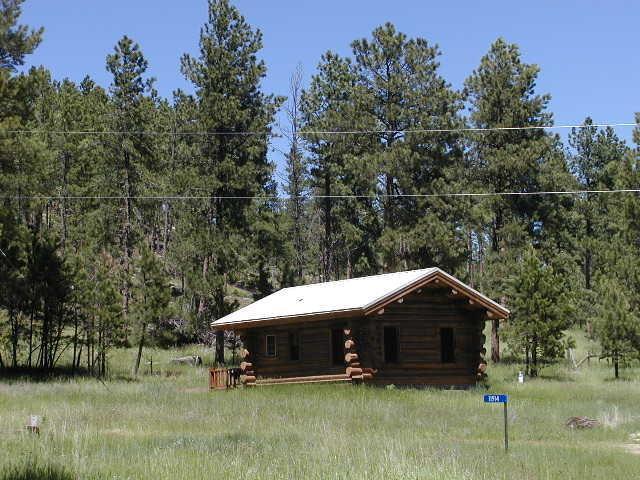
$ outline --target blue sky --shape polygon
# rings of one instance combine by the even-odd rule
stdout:
[[[291,73],[300,62],[307,78],[313,73],[322,53],[329,49],[347,55],[351,41],[369,35],[373,28],[389,20],[409,36],[421,36],[441,47],[441,73],[457,89],[477,65],[493,40],[500,36],[520,45],[525,61],[540,64],[539,91],[552,94],[551,109],[557,124],[580,123],[589,114],[597,122],[631,122],[635,111],[640,111],[640,68],[637,50],[637,20],[640,16],[640,2],[577,0],[523,2],[515,1],[431,1],[325,0],[321,1],[289,0],[235,0],[235,4],[253,26],[261,29],[264,35],[264,48],[261,54],[268,67],[268,75],[264,82],[264,91],[286,95]],[[157,88],[163,96],[169,96],[175,88],[191,89],[179,72],[179,58],[184,52],[196,53],[200,26],[206,21],[206,0],[101,0],[26,0],[21,22],[45,28],[44,42],[28,60],[29,65],[46,65],[58,79],[66,77],[79,81],[87,74],[105,86],[110,80],[105,70],[105,58],[120,37],[125,33],[140,43],[150,65],[150,74],[157,78]],[[619,128],[618,133],[629,140],[631,128]]]

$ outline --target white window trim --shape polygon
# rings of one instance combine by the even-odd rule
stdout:
[[[265,356],[268,357],[272,358],[277,356],[277,336],[274,334],[267,334],[265,337]],[[268,341],[269,336],[274,338],[274,352],[273,354],[269,354],[268,345],[269,339]]]

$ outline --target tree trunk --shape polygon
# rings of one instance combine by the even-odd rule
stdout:
[[[134,376],[137,376],[138,374],[142,356],[144,342],[145,338],[146,324],[143,324],[142,327],[141,335],[138,347],[138,351],[136,361],[134,372]]]
[[[200,294],[198,300],[198,310],[197,308],[198,324],[199,324],[200,317],[205,314],[208,306],[206,297],[204,294]],[[210,256],[206,255],[203,260],[202,271],[202,276],[203,284],[206,285],[209,266],[209,257]],[[184,275],[183,278],[183,284],[182,288],[184,293]]]
[[[18,316],[14,309],[10,312],[11,332],[11,342],[12,352],[11,350],[12,358],[12,367],[15,368],[18,366],[17,357],[19,334]]]
[[[532,377],[536,377],[538,372],[537,365],[537,339],[534,339],[534,340],[531,347],[531,375]]]
[[[67,152],[63,152],[61,155],[63,182],[63,195],[61,207],[61,221],[62,225],[61,240],[61,249],[63,254],[65,253],[68,233],[67,209],[68,193],[69,195],[68,183],[69,156]]]
[[[124,179],[125,210],[123,249],[123,257],[124,279],[122,288],[123,292],[123,315],[125,323],[125,340],[128,344],[128,335],[130,327],[129,323],[130,291],[130,268],[133,248],[132,229],[132,201],[131,168],[129,156],[128,152],[123,147],[124,161],[124,168],[125,172]]]
[[[323,269],[323,280],[327,281],[331,279],[332,263],[332,212],[331,185],[331,181],[329,172],[326,172],[324,182],[324,212],[324,222]]]
[[[619,377],[619,360],[616,354],[613,359],[614,366],[615,378],[618,379]]]
[[[495,318],[492,322],[491,341],[491,358],[494,363],[500,363],[500,349],[499,326],[499,320]],[[502,212],[499,208],[494,219],[492,241],[492,249],[494,253],[498,253],[500,244],[499,237],[503,222],[503,217]],[[501,304],[505,304],[505,298],[501,297]]]
[[[76,371],[76,359],[78,347],[78,317],[77,312],[74,308],[74,327],[73,346],[72,369],[72,375],[75,375]]]
[[[168,203],[164,203],[163,205],[165,217],[164,215],[164,220],[163,243],[163,256],[166,263],[167,248],[169,236],[169,208],[170,208]]]
[[[492,362],[496,363],[500,363],[500,350],[499,327],[499,319],[492,319],[491,336],[491,358]]]
[[[215,332],[215,362],[218,364],[224,364],[224,332],[220,330]]]

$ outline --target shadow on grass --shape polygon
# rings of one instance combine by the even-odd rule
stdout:
[[[0,480],[73,480],[77,477],[73,473],[61,467],[52,465],[48,465],[26,464],[4,468],[0,475]]]
[[[572,383],[576,382],[575,376],[570,373],[558,372],[554,372],[552,373],[541,373],[536,377],[533,378],[534,381],[536,379],[553,382]]]
[[[141,439],[140,443],[153,450],[166,450],[172,452],[184,450],[205,454],[211,454],[236,455],[240,453],[244,455],[251,454],[256,454],[271,450],[278,451],[288,451],[294,449],[301,448],[301,439],[297,435],[277,436],[243,433],[245,432],[230,432],[209,436],[197,436],[185,435],[156,438]]]
[[[133,377],[124,375],[109,375],[106,377],[100,377],[90,373],[88,370],[82,368],[73,370],[71,367],[57,367],[45,370],[44,369],[20,367],[18,368],[4,368],[0,369],[0,381],[19,381],[42,382],[48,382],[78,378],[89,378],[113,381],[135,382],[137,379]]]
[[[637,381],[638,379],[636,378],[624,375],[620,375],[620,377],[619,378],[615,378],[612,373],[612,375],[611,376],[603,378],[602,381],[606,383],[614,383],[612,384],[619,383],[624,384],[624,383]]]

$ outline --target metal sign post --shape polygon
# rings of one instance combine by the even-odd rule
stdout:
[[[502,403],[504,408],[504,438],[505,452],[509,451],[508,450],[508,411],[507,407],[508,399],[508,395],[504,394],[484,394],[484,403]]]

